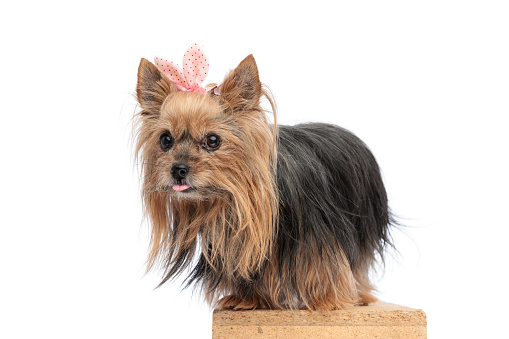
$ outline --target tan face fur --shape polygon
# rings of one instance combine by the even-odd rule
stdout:
[[[173,141],[172,147],[165,152],[161,148],[159,139],[151,141],[154,155],[154,177],[156,190],[167,191],[175,198],[190,199],[205,199],[210,195],[216,194],[219,189],[214,173],[227,170],[228,159],[225,158],[233,152],[229,141],[231,132],[231,120],[223,112],[217,100],[207,95],[187,92],[173,93],[166,98],[161,108],[160,117],[153,127],[157,130],[153,132],[154,137],[169,133]],[[176,164],[183,164],[189,167],[189,171],[184,180],[181,180],[191,187],[181,192],[173,190],[172,186],[178,181],[171,175],[171,167]],[[207,138],[211,135],[218,136],[220,141],[219,148],[212,150],[206,146]]]
[[[208,93],[180,92],[171,81],[146,59],[141,60],[138,72],[137,98],[142,110],[138,115],[136,155],[142,166],[143,182],[142,194],[146,213],[150,219],[152,227],[152,239],[148,265],[149,269],[158,263],[165,262],[169,267],[178,262],[174,267],[181,267],[183,260],[191,260],[194,246],[201,246],[202,253],[210,266],[232,277],[247,277],[262,265],[272,244],[277,210],[277,196],[274,177],[276,158],[276,131],[274,125],[269,124],[265,111],[260,107],[260,97],[264,94],[272,105],[271,97],[265,93],[258,78],[258,71],[253,57],[249,56],[227,75],[220,87],[221,94]],[[206,147],[206,138],[212,134],[220,138],[220,146],[212,149]],[[172,170],[177,165],[186,165],[185,177],[176,178]],[[161,147],[162,135],[171,135],[171,147]],[[181,191],[174,185],[190,187]]]

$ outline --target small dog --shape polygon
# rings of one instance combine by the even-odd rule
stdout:
[[[188,270],[185,286],[197,283],[210,305],[222,308],[245,309],[263,308],[276,309],[342,309],[348,306],[366,304],[377,300],[372,294],[374,288],[367,274],[378,258],[383,260],[385,250],[391,243],[389,230],[392,223],[386,192],[376,160],[365,144],[348,130],[330,124],[314,123],[288,126],[276,125],[274,103],[271,93],[260,83],[256,61],[251,54],[228,74],[221,85],[200,86],[208,70],[208,60],[196,44],[186,54],[190,63],[182,68],[156,57],[157,66],[143,58],[139,65],[136,95],[142,110],[137,114],[136,157],[142,163],[144,208],[152,226],[148,271],[157,266],[165,268],[164,277],[160,285]],[[271,103],[274,119],[273,124],[259,104],[263,96]]]

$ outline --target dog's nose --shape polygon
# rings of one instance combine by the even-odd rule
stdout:
[[[185,164],[181,163],[176,163],[172,165],[171,169],[171,173],[174,178],[178,180],[181,180],[185,178],[189,171],[189,166]]]

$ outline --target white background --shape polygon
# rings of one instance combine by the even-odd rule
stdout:
[[[90,1],[82,3],[49,1],[2,3],[0,10],[0,93],[1,201],[0,226],[0,338],[208,338],[211,330],[211,310],[189,291],[179,292],[178,281],[154,290],[161,276],[157,273],[144,274],[149,228],[142,221],[137,172],[131,157],[131,118],[136,108],[134,92],[139,59],[162,55],[179,62],[187,46],[196,41],[206,47],[212,64],[207,81],[218,82],[248,54],[254,53],[262,79],[276,94],[280,122],[329,121],[352,130],[370,146],[382,167],[392,208],[408,227],[394,235],[401,256],[389,257],[386,272],[378,278],[381,299],[426,311],[429,338],[494,338],[507,336],[508,179],[509,47],[509,8],[505,1],[357,1],[353,2],[295,1],[207,1],[124,2]]]

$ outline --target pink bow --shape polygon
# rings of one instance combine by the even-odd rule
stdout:
[[[156,65],[176,86],[179,91],[188,91],[200,93],[205,93],[213,88],[203,88],[201,85],[206,77],[209,67],[208,58],[202,47],[195,43],[194,45],[190,46],[184,55],[183,62],[183,70],[178,64],[160,57],[156,57],[155,60]]]

